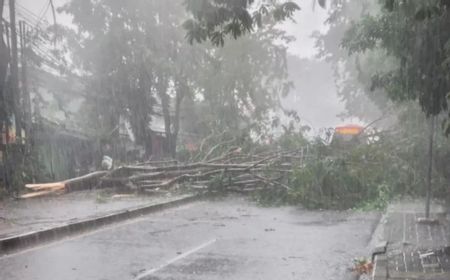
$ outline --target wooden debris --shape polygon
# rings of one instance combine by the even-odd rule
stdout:
[[[57,183],[53,183],[35,184],[26,184],[25,187],[33,191],[54,191],[61,190],[65,188],[65,186],[64,182],[55,182]]]
[[[55,194],[61,194],[70,191],[92,188],[93,185],[98,183],[99,179],[104,176],[109,172],[105,171],[98,171],[86,175],[74,178],[59,182],[48,183],[38,184],[26,184],[24,187],[32,192],[19,196],[21,199],[38,197],[50,195]]]
[[[219,155],[210,160],[212,153],[207,153],[200,162],[191,162],[186,164],[182,164],[178,162],[167,162],[163,165],[141,164],[123,166],[111,171],[105,176],[101,178],[102,184],[108,186],[113,185],[127,187],[132,187],[145,193],[151,193],[156,190],[158,191],[170,189],[172,187],[182,185],[191,186],[206,186],[223,190],[238,191],[260,190],[261,187],[268,188],[282,188],[289,191],[288,178],[294,167],[300,165],[303,154],[298,151],[284,151],[270,152],[262,154],[243,154],[240,148],[233,147],[226,150],[223,155]]]
[[[177,161],[147,162],[124,166],[108,171],[98,171],[79,177],[59,182],[43,184],[30,184],[25,187],[34,192],[20,197],[22,198],[37,197],[54,193],[59,193],[96,187],[100,181],[99,187],[119,187],[124,189],[146,193],[158,193],[174,187],[186,186],[207,187],[211,189],[223,191],[246,192],[271,188],[280,188],[289,191],[289,176],[295,167],[300,166],[303,161],[304,152],[298,151],[273,151],[256,154],[244,154],[240,148],[233,146],[225,150],[224,154],[215,154],[210,150],[217,151],[215,146],[208,151],[206,156],[195,157],[203,159],[199,162],[191,162],[184,164]]]
[[[37,191],[25,194],[20,196],[19,198],[23,199],[30,198],[40,197],[45,196],[51,195],[55,195],[65,192],[62,190],[47,190],[45,191]]]

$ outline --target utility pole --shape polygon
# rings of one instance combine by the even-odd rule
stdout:
[[[7,174],[8,178],[9,192],[15,192],[15,188],[20,182],[23,166],[22,162],[23,158],[21,146],[22,144],[22,129],[21,106],[21,101],[19,88],[18,61],[18,52],[16,22],[16,17],[15,0],[9,0],[9,7],[10,21],[9,25],[10,33],[10,41],[11,59],[9,64],[10,68],[10,96],[12,108],[11,111],[15,127],[15,143],[11,143],[12,145],[7,144]]]
[[[20,100],[21,101],[19,88],[18,69],[18,46],[17,37],[15,9],[15,0],[9,0],[10,23],[11,39],[11,62],[10,66],[11,76],[11,89],[14,107],[14,113],[16,133],[16,139],[20,138],[22,129],[21,120]]]
[[[23,101],[23,127],[25,130],[27,139],[30,139],[31,121],[31,100],[28,86],[27,57],[27,30],[25,21],[20,21],[19,24],[20,43],[21,57],[21,74],[22,79],[21,80],[21,89]]]
[[[0,0],[0,134],[4,134],[0,140],[0,155],[1,153],[0,165],[2,170],[0,176],[0,180],[2,181],[3,187],[9,188],[7,174],[8,167],[7,154],[7,147],[8,121],[7,103],[6,92],[7,94],[6,85],[6,77],[8,68],[9,56],[9,51],[7,46],[4,40],[4,23],[3,16],[5,0]]]
[[[435,116],[431,116],[430,119],[429,133],[428,158],[428,165],[426,187],[426,197],[425,214],[425,218],[428,219],[430,218],[430,210],[431,196],[432,186],[431,186],[433,159],[433,149],[435,120]]]
[[[25,132],[25,143],[24,141],[25,149],[25,161],[30,171],[33,182],[35,177],[35,172],[34,163],[32,158],[34,138],[32,120],[32,112],[31,99],[29,90],[28,85],[28,71],[27,62],[28,58],[27,54],[28,42],[27,25],[25,21],[21,20],[19,23],[20,45],[21,63],[21,89],[23,100],[23,125]]]

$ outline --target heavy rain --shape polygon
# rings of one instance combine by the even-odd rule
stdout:
[[[175,280],[213,279],[389,280],[413,279],[450,280],[450,20],[450,0],[33,0],[0,0],[0,280]]]

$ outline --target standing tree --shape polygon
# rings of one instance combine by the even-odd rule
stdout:
[[[406,1],[395,1],[389,0],[383,1],[384,7],[379,15],[367,15],[350,27],[343,42],[344,47],[348,49],[350,54],[367,51],[378,48],[385,50],[387,56],[396,60],[396,67],[372,76],[372,88],[383,88],[391,99],[398,101],[407,100],[418,100],[424,112],[429,116],[435,115],[447,110],[447,94],[450,90],[448,79],[449,71],[448,62],[450,53],[447,46],[450,42],[450,31],[447,27],[450,22],[450,14],[447,7],[446,1],[422,1],[418,0]]]
[[[450,31],[448,27],[450,23],[450,2],[446,0],[423,1],[417,0],[404,1],[382,0],[383,9],[379,15],[367,15],[350,27],[344,40],[344,46],[352,53],[363,52],[377,48],[384,49],[388,55],[396,60],[396,68],[381,72],[372,77],[372,88],[383,88],[393,101],[417,100],[425,113],[430,119],[429,147],[428,152],[429,156],[427,176],[427,191],[426,216],[429,217],[429,206],[431,190],[431,177],[433,157],[433,145],[434,123],[435,116],[448,110],[447,96],[450,89],[449,77],[450,73],[450,53],[448,45],[450,44]]]
[[[91,115],[90,119],[100,119],[99,127],[105,127],[104,132],[115,131],[121,117],[129,120],[138,143],[148,143],[151,136],[149,125],[154,114],[161,114],[164,121],[167,151],[174,157],[180,128],[180,118],[189,118],[190,113],[183,109],[183,103],[188,99],[200,106],[207,104],[206,111],[201,115],[202,123],[208,123],[207,128],[237,129],[244,124],[260,130],[270,111],[278,105],[278,96],[287,93],[290,86],[287,77],[285,56],[286,48],[283,44],[290,40],[283,32],[275,28],[275,20],[266,19],[266,24],[257,31],[220,49],[207,44],[191,46],[185,39],[185,31],[181,26],[188,17],[181,1],[154,1],[133,0],[125,4],[121,1],[107,1],[71,1],[60,10],[73,15],[74,22],[78,27],[78,34],[72,42],[79,40],[73,49],[74,57],[87,75],[91,92],[87,108]]]
[[[206,108],[210,129],[238,131],[246,128],[258,135],[263,134],[265,129],[270,125],[270,115],[280,108],[280,97],[288,94],[292,84],[288,79],[286,55],[286,43],[293,39],[286,36],[284,32],[274,27],[274,23],[267,25],[259,31],[242,38],[228,42],[223,48],[216,49],[205,61],[205,66],[200,73],[200,85],[202,89],[202,102],[207,104]]]
[[[87,111],[98,116],[90,116],[89,119],[99,119],[99,127],[104,127],[103,133],[116,132],[121,117],[130,122],[137,143],[145,146],[148,157],[151,153],[151,133],[150,125],[152,118],[156,113],[160,113],[164,119],[167,151],[174,155],[179,127],[180,107],[187,93],[191,75],[196,69],[196,54],[201,48],[195,49],[186,42],[180,21],[185,19],[185,10],[179,1],[151,1],[133,0],[126,3],[119,1],[71,1],[60,10],[71,14],[78,29],[78,36],[70,42],[79,42],[73,50],[75,57],[74,61],[78,61],[90,80],[91,94],[88,102],[92,105]],[[171,104],[175,98],[175,107]]]
[[[154,101],[151,93],[152,81],[146,73],[145,59],[149,50],[145,46],[148,35],[140,30],[145,25],[156,25],[156,20],[143,15],[142,9],[148,9],[148,4],[141,1],[130,1],[125,5],[120,1],[70,1],[59,10],[71,14],[73,18],[73,22],[77,27],[77,32],[72,32],[73,38],[68,40],[77,67],[83,70],[84,78],[89,81],[87,88],[88,92],[86,105],[84,108],[90,124],[95,126],[102,136],[113,137],[117,135],[120,118],[129,119],[137,142],[145,146],[147,153],[151,153],[150,132],[149,127]]]

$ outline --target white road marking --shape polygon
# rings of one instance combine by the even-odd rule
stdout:
[[[149,270],[147,270],[136,276],[134,279],[138,280],[153,274],[166,267],[184,258],[188,257],[188,256],[197,252],[211,245],[217,241],[217,239],[212,239],[188,251],[181,254],[174,258],[169,260],[162,264],[156,267]]]

